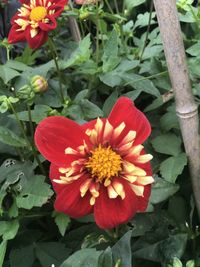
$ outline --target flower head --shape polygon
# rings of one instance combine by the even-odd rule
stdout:
[[[146,210],[153,181],[151,167],[149,162],[153,157],[145,152],[142,143],[146,140],[151,131],[150,125],[144,114],[137,109],[133,104],[131,100],[125,97],[121,97],[114,106],[108,118],[99,118],[81,125],[71,120],[61,116],[49,117],[45,119],[38,125],[35,135],[35,141],[39,150],[45,158],[51,162],[50,173],[50,177],[57,195],[55,203],[55,209],[76,218],[92,213],[94,213],[95,220],[98,226],[105,229],[110,229],[120,224],[128,222],[133,216],[137,212]]]
[[[65,4],[67,4],[68,0],[21,0],[22,6],[18,10],[18,11],[14,16],[11,21],[12,26],[7,40],[11,43],[15,43],[21,41],[27,41],[29,45],[32,49],[36,49],[42,45],[47,41],[48,37],[48,31],[55,29],[57,25],[56,18],[61,14],[64,9]]]

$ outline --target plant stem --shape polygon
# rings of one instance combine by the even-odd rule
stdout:
[[[105,0],[105,2],[108,8],[112,15],[113,13],[114,15],[114,13],[111,6],[110,5],[108,1],[109,0]]]
[[[99,14],[98,5],[98,1],[96,4],[96,61],[97,65],[99,61]]]
[[[7,100],[10,107],[13,113],[20,128],[24,138],[28,147],[31,147],[33,154],[39,166],[42,173],[46,176],[46,173],[43,166],[40,161],[39,156],[38,158],[37,152],[35,148],[34,143],[30,141],[29,140],[26,134],[23,123],[21,121],[19,118],[19,117],[14,107],[10,101],[8,100]]]
[[[140,57],[139,59],[141,63],[141,61],[143,56],[147,43],[150,30],[152,16],[153,8],[153,0],[151,0],[150,9],[148,24],[148,25],[147,29],[144,43],[141,53]]]
[[[31,140],[33,140],[34,130],[33,126],[32,117],[31,110],[29,104],[27,104],[28,113],[29,121],[31,136]]]
[[[168,73],[168,71],[164,71],[150,76],[144,77],[140,79],[132,81],[129,82],[124,85],[125,86],[129,85],[130,84],[139,82],[144,80],[151,79],[161,76]]]
[[[117,13],[119,14],[119,10],[117,0],[114,0],[114,2],[115,8]]]
[[[61,100],[64,104],[64,95],[62,86],[62,82],[61,73],[59,67],[57,57],[58,59],[57,54],[53,40],[50,37],[48,40],[49,47],[51,51],[52,55],[56,68],[59,80],[59,82],[60,94]]]

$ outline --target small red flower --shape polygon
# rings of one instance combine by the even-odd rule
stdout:
[[[36,49],[42,45],[47,41],[48,37],[48,31],[55,29],[57,25],[56,18],[61,14],[64,9],[65,4],[67,4],[69,0],[19,0],[22,4],[21,8],[19,8],[17,13],[14,16],[11,21],[12,26],[8,38],[8,43],[15,43],[21,41],[27,41],[29,45],[32,49]]]
[[[59,116],[49,117],[45,119],[38,125],[35,135],[35,141],[39,150],[44,157],[51,162],[50,175],[54,189],[57,194],[55,205],[56,210],[67,214],[74,218],[77,218],[94,212],[95,220],[98,226],[104,229],[110,229],[120,224],[128,222],[136,212],[146,210],[153,180],[151,168],[149,161],[153,158],[150,154],[145,154],[144,148],[141,144],[147,139],[151,131],[150,125],[144,114],[136,108],[131,100],[125,97],[121,97],[114,106],[108,118],[97,119],[81,125],[69,119]]]

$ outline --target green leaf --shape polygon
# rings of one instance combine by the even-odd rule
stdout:
[[[119,64],[120,60],[120,59],[118,56],[118,37],[117,33],[115,29],[113,29],[105,46],[103,56],[102,55],[103,66],[102,68],[104,73],[108,72],[112,70]]]
[[[60,267],[98,267],[98,264],[99,258],[102,252],[101,251],[97,251],[94,249],[83,249],[81,250],[80,250],[71,255],[67,260],[62,263]]]
[[[72,66],[81,65],[87,61],[88,60],[89,60],[91,52],[90,48],[91,44],[90,35],[87,35],[85,38],[80,41],[78,48],[76,48],[74,52],[73,52],[68,60],[59,61],[60,70],[61,69],[65,69]]]
[[[37,243],[35,244],[36,252],[35,252],[37,257],[39,260],[42,267],[47,267],[47,266],[51,267],[53,264],[55,267],[59,267],[60,265],[66,257],[70,255],[71,250],[67,249],[64,244],[56,242],[47,242],[45,243]]]
[[[146,1],[144,0],[125,0],[124,3],[126,8],[129,10],[133,9],[133,8],[138,6],[144,3]]]
[[[145,77],[140,75],[127,73],[123,75],[123,78],[125,82],[125,85],[130,86],[135,89],[141,92],[145,92],[148,94],[153,95],[157,97],[161,96],[159,91],[154,85],[152,81]],[[128,96],[129,93],[125,94]]]
[[[113,70],[107,73],[103,74],[102,73],[99,77],[102,82],[111,87],[113,87],[119,85],[124,85],[124,74],[133,69],[137,67],[139,63],[139,61],[137,60],[132,60],[132,61],[125,59],[123,59],[117,67]]]
[[[48,116],[48,115],[52,110],[49,106],[45,105],[35,105],[33,110],[31,110],[31,115],[32,121],[38,124],[39,122]],[[22,112],[18,112],[17,114],[20,120],[25,121],[29,121],[29,116],[28,111],[20,111]],[[14,118],[14,115],[10,115],[9,117]]]
[[[22,138],[18,136],[13,132],[7,128],[3,126],[0,126],[0,140],[2,143],[16,147],[25,147],[27,145],[25,140]]]
[[[176,257],[179,258],[183,255],[187,241],[187,234],[178,234],[169,237],[166,239],[153,244],[147,244],[142,248],[137,250],[133,253],[134,257],[135,257],[161,263],[166,263],[170,261]]]
[[[18,231],[19,227],[19,223],[18,220],[15,220],[11,221],[0,221],[0,237],[1,235],[4,241],[13,239],[16,235]]]
[[[41,175],[37,175],[32,177],[31,178],[26,184],[19,195],[17,195],[16,200],[17,205],[19,208],[30,209],[34,207],[40,207],[47,202],[48,199],[53,195],[53,191],[51,190],[49,185],[44,182],[45,178],[45,177]]]
[[[149,12],[145,12],[144,14],[138,14],[137,19],[134,25],[134,29],[136,29],[138,27],[143,27],[148,26],[149,22],[149,18],[150,14]],[[151,16],[151,20],[150,25],[157,23],[155,22],[157,21],[153,20],[155,18],[156,14],[155,12],[152,12]]]
[[[131,242],[132,231],[128,231],[112,248],[113,255],[113,259],[115,263],[119,260],[121,260],[121,263],[120,267],[123,267],[132,266],[132,258],[131,245],[130,241]]]
[[[33,244],[29,246],[18,249],[15,249],[11,251],[9,258],[10,258],[11,267],[32,267],[35,259]]]
[[[5,255],[7,246],[7,241],[3,241],[2,243],[1,241],[0,248],[0,267],[4,266],[3,265]]]
[[[189,55],[194,56],[199,56],[200,54],[200,41],[198,41],[198,42],[187,49],[186,51]]]
[[[175,109],[174,111],[170,111],[164,114],[160,119],[160,124],[162,129],[167,132],[168,131],[174,128],[177,129],[179,129],[179,125],[177,115],[176,117]]]
[[[105,101],[103,107],[103,112],[105,117],[107,117],[111,111],[112,108],[116,102],[118,98],[118,93],[116,89]]]
[[[158,152],[164,154],[175,156],[179,155],[181,152],[181,139],[176,136],[177,135],[171,134],[167,134],[159,136],[152,140],[152,143],[153,147],[157,153]]]
[[[9,67],[5,64],[6,65],[0,66],[0,77],[4,82],[6,84],[14,78],[20,75],[21,74],[17,71]]]
[[[103,116],[103,112],[102,111],[98,106],[86,99],[81,99],[83,100],[80,100],[79,104],[73,105],[68,108],[68,111],[71,116],[76,119],[93,119],[97,117],[101,117]]]
[[[141,236],[143,235],[153,227],[153,221],[151,217],[150,218],[150,213],[137,213],[131,221],[131,223],[134,227],[132,232],[132,236],[135,237]]]
[[[56,225],[57,225],[60,232],[62,236],[64,236],[67,229],[69,225],[71,220],[70,221],[70,217],[63,213],[60,213],[54,212],[53,215]]]
[[[6,62],[6,66],[12,69],[19,71],[24,71],[30,68],[25,64],[16,60],[10,60]]]
[[[166,181],[173,183],[175,183],[176,179],[182,172],[184,168],[184,167],[187,163],[187,158],[185,153],[183,153],[179,155],[174,157],[171,157],[162,162],[160,166],[160,171],[163,178],[165,178]]]
[[[108,247],[100,256],[99,260],[98,267],[113,267],[112,251],[110,247]]]
[[[155,204],[159,203],[167,199],[178,191],[179,187],[179,185],[171,183],[168,182],[163,179],[159,178],[156,178],[156,180],[152,188],[151,196],[150,199],[150,203]]]

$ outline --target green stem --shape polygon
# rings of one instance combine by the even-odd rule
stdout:
[[[31,110],[29,105],[27,104],[28,113],[29,121],[31,136],[31,140],[33,140],[34,130],[32,118]]]
[[[114,13],[111,6],[110,5],[108,1],[109,0],[105,0],[105,2],[108,8],[112,15],[113,13],[114,15]]]
[[[10,59],[10,51],[8,47],[6,47],[7,61],[11,60]]]
[[[61,100],[64,104],[64,95],[62,85],[62,81],[61,74],[58,63],[58,59],[57,61],[58,58],[55,46],[53,41],[50,37],[48,40],[49,47],[51,51],[52,55],[56,68],[59,80],[59,84],[60,92]]]
[[[140,79],[133,81],[131,81],[125,84],[124,86],[126,86],[132,83],[136,83],[144,80],[151,79],[161,76],[168,73],[168,71],[164,71],[162,72],[161,72],[157,74],[152,75],[147,77],[144,77]]]
[[[98,7],[98,3],[97,1],[96,8],[96,61],[97,65],[99,61],[99,12]]]
[[[23,123],[22,122],[19,118],[19,117],[14,107],[10,101],[8,100],[7,100],[10,107],[13,113],[20,128],[25,140],[28,147],[31,147],[33,154],[39,166],[42,173],[46,176],[46,173],[43,166],[40,161],[39,156],[38,158],[37,152],[35,148],[34,143],[30,141],[29,140],[26,134]]]
[[[141,61],[143,56],[147,43],[150,30],[152,16],[153,8],[153,1],[151,1],[150,7],[150,11],[147,30],[146,33],[146,35],[143,48],[142,49],[141,56],[140,54],[140,59],[139,59],[141,63]]]
[[[114,0],[115,8],[117,13],[119,14],[119,10],[117,0]]]
[[[120,267],[122,262],[121,259],[118,259],[118,260],[115,265],[115,267]]]

